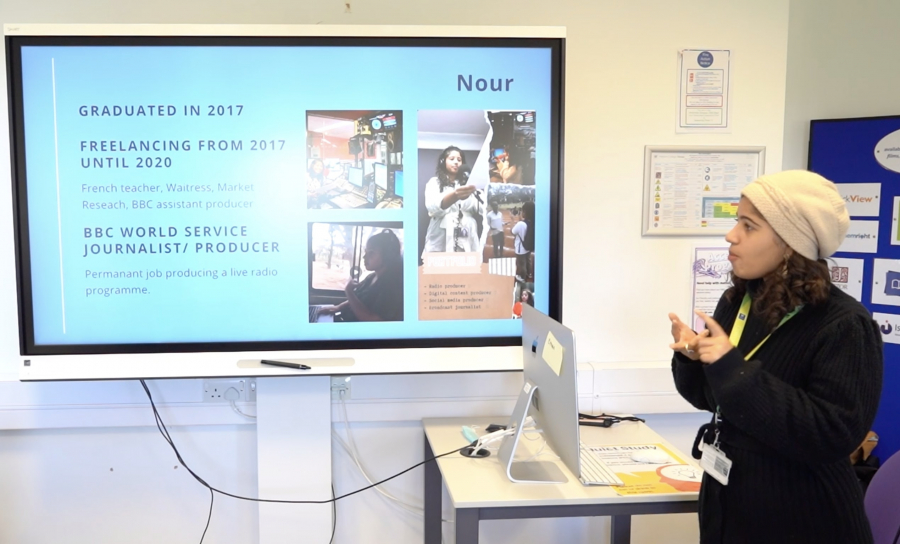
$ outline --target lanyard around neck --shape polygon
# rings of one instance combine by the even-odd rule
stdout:
[[[749,293],[745,293],[742,303],[739,309],[738,314],[729,337],[731,344],[735,347],[737,347],[744,330],[751,304],[751,299]],[[801,310],[803,306],[797,306],[795,309],[783,317],[776,328],[770,333],[743,358],[748,361],[762,346],[771,336],[774,332]]]

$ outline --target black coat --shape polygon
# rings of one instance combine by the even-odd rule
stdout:
[[[761,342],[769,331],[752,309],[738,346],[713,364],[702,364],[677,353],[671,362],[676,386],[681,395],[698,409],[714,412],[719,406],[723,420],[720,426],[721,449],[733,462],[727,487],[704,475],[699,508],[701,543],[869,544],[873,540],[864,510],[861,490],[848,459],[864,438],[875,417],[882,387],[883,355],[881,335],[865,307],[833,286],[828,301],[815,307],[806,307],[772,334],[748,362],[743,357]],[[728,334],[732,329],[741,300],[727,301],[723,296],[713,316]]]

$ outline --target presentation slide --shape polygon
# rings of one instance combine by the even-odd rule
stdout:
[[[18,213],[28,258],[21,268],[28,278],[34,345],[69,345],[339,341],[343,340],[507,337],[520,335],[523,303],[547,312],[549,302],[551,165],[553,107],[550,48],[388,46],[22,45],[20,107],[25,124],[16,136],[25,158],[24,178],[17,181],[28,202]]]

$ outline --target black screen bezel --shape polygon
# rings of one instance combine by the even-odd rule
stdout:
[[[25,153],[23,96],[21,62],[21,46],[197,46],[268,47],[467,47],[490,48],[534,48],[549,49],[551,54],[550,191],[548,314],[561,322],[562,314],[562,268],[564,97],[564,72],[565,38],[379,37],[330,37],[160,36],[6,36],[6,42],[15,251],[20,355],[28,356],[49,355],[177,353],[262,351],[286,351],[447,347],[520,346],[521,337],[455,337],[341,340],[302,340],[174,343],[83,344],[35,344],[34,335]]]

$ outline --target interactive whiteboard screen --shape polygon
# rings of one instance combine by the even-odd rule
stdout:
[[[520,343],[522,303],[560,317],[561,147],[563,38],[335,37],[7,36],[21,346],[22,355],[512,345]]]

